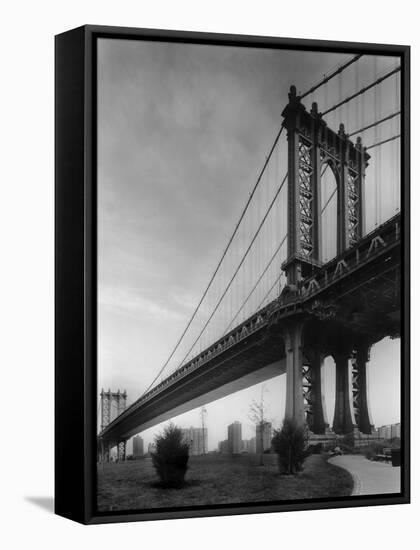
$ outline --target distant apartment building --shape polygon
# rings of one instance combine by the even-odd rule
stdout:
[[[391,438],[400,438],[401,436],[401,427],[400,423],[396,423],[396,424],[391,425]]]
[[[247,440],[243,440],[243,449],[245,452],[252,453],[256,453],[256,438],[254,437],[252,438]]]
[[[242,426],[240,422],[236,421],[228,426],[228,449],[231,454],[237,454],[241,452],[242,448]]]
[[[389,425],[385,425],[378,428],[377,431],[379,438],[384,439],[389,439],[400,438],[401,434],[401,430],[400,423],[396,423],[396,424]]]
[[[143,439],[139,436],[138,435],[133,438],[133,459],[138,458],[143,456],[144,452],[144,444]]]
[[[190,456],[194,456],[206,454],[208,453],[208,435],[207,428],[197,428],[191,427],[186,429],[182,429],[183,441],[189,445],[189,452]]]
[[[271,449],[272,431],[272,424],[269,422],[264,422],[256,424],[256,452],[259,454],[263,452]]]
[[[385,425],[378,428],[379,437],[385,439],[391,439],[391,425]]]
[[[226,440],[220,441],[218,444],[218,449],[220,453],[225,454],[229,453],[229,443],[227,439]]]

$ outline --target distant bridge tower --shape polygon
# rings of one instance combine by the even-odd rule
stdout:
[[[118,392],[113,392],[109,389],[106,391],[102,390],[100,395],[101,399],[101,431],[112,422],[112,420],[121,414],[126,409],[127,403],[127,394],[125,390],[122,393],[118,388]],[[125,460],[126,450],[126,441],[118,442],[117,451],[118,460]],[[105,461],[109,461],[109,453],[110,449],[107,449],[101,453],[105,454],[104,459]]]
[[[117,416],[119,416],[126,408],[127,394],[125,390],[121,393],[119,389],[117,392],[113,392],[109,389],[106,391],[102,390],[100,395],[101,399],[101,431]]]
[[[337,188],[337,256],[353,245],[364,235],[364,215],[363,192],[365,173],[369,157],[359,137],[355,144],[348,138],[342,123],[337,133],[329,128],[318,111],[317,104],[313,102],[311,112],[307,111],[296,92],[296,88],[292,85],[289,95],[289,102],[282,114],[288,141],[288,237],[287,260],[281,265],[287,276],[286,293],[299,294],[301,280],[314,274],[322,266],[321,174],[329,165],[334,175]],[[318,434],[324,433],[327,426],[321,380],[323,359],[330,355],[334,358],[336,366],[336,397],[333,430],[340,434],[352,432],[355,427],[366,434],[371,432],[371,424],[367,399],[366,376],[365,372],[369,347],[361,335],[350,334],[343,329],[338,320],[329,326],[313,315],[303,314],[292,319],[283,330],[285,345],[287,373],[286,416],[295,419],[300,425],[306,423],[312,432]]]

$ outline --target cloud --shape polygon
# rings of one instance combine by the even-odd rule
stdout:
[[[120,313],[127,314],[134,316],[140,320],[150,320],[154,319],[163,322],[170,320],[181,320],[185,319],[185,313],[176,309],[172,309],[153,300],[149,300],[140,294],[137,289],[117,286],[106,286],[100,285],[98,292],[98,303],[100,308],[105,308]]]

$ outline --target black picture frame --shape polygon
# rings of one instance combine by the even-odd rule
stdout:
[[[409,503],[410,499],[410,347],[409,343],[410,323],[410,181],[409,162],[410,138],[410,46],[218,34],[86,25],[55,36],[55,129],[56,137],[55,160],[55,513],[65,517],[86,524],[241,514]],[[403,217],[402,235],[403,297],[402,326],[401,419],[403,440],[401,494],[361,496],[276,503],[247,504],[121,512],[98,512],[95,507],[96,473],[96,306],[97,300],[96,183],[96,42],[97,38],[109,38],[225,45],[266,48],[291,48],[304,51],[308,50],[396,55],[401,57],[402,107],[401,127],[402,145],[401,169]]]

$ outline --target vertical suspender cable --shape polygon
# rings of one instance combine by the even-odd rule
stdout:
[[[197,314],[216,276],[219,271],[220,267],[223,262],[233,240],[237,234],[239,228],[258,187],[265,170],[268,161],[266,161],[249,196],[241,215],[218,263],[202,296],[180,337],[171,352],[169,356],[153,380],[143,393],[141,397],[145,395],[154,384],[169,363],[179,347],[179,346]],[[284,127],[282,125],[275,139],[269,154],[268,159],[270,158],[275,147],[283,131]]]
[[[356,111],[357,127],[362,127],[362,122],[360,118],[361,116],[360,102],[360,98],[358,98],[356,104]],[[356,89],[357,91],[360,87],[360,68],[359,64],[356,64],[356,73],[355,75]]]
[[[378,163],[378,191],[377,189],[378,197],[378,225],[380,225],[382,221],[382,195],[381,191],[382,185],[382,150],[380,146],[378,149],[378,155],[377,159]],[[381,117],[382,109],[382,90],[380,84],[377,91],[378,95],[378,101],[377,114],[376,119]],[[382,141],[382,125],[379,125],[378,131],[379,133],[379,140]]]
[[[276,240],[276,236],[280,233],[279,221],[280,219],[280,206],[281,202],[279,199],[279,202],[275,212],[275,214],[272,226],[272,240],[273,244]],[[277,183],[278,173],[278,157],[276,157],[277,161],[276,174],[275,180]],[[271,271],[273,271],[277,262],[275,262]],[[271,276],[267,282],[267,285],[271,279]]]
[[[375,172],[374,195],[375,217],[375,226],[379,225],[378,224],[378,187],[379,183],[378,156],[378,152],[375,148],[374,155],[374,168]],[[378,88],[379,87],[375,86],[374,91],[374,119],[377,120],[378,116]],[[375,80],[378,76],[378,61],[375,55],[374,64]],[[374,131],[374,142],[377,143],[378,141],[378,126],[375,126]]]
[[[393,142],[394,152],[395,165],[394,180],[394,197],[395,211],[399,211],[399,199],[400,193],[399,193],[401,184],[400,179],[400,153],[401,143]],[[395,80],[395,109],[396,111],[401,109],[399,93],[400,85],[400,81],[399,74],[397,74]],[[399,123],[400,125],[400,119],[398,118],[395,122],[395,130],[394,135],[400,133]],[[397,58],[397,64],[399,61]]]
[[[347,102],[346,105],[346,113],[344,122],[345,128],[348,132],[349,127],[350,115],[350,102]],[[355,82],[355,79],[353,75],[352,82]],[[352,104],[351,108],[354,109],[354,104]]]
[[[344,74],[340,73],[338,81],[339,83],[339,102],[341,103],[343,99],[343,75]],[[334,120],[334,129],[337,131],[339,125],[341,121],[340,119],[342,116],[342,114],[340,114],[340,110],[336,111],[335,112],[336,116]]]

